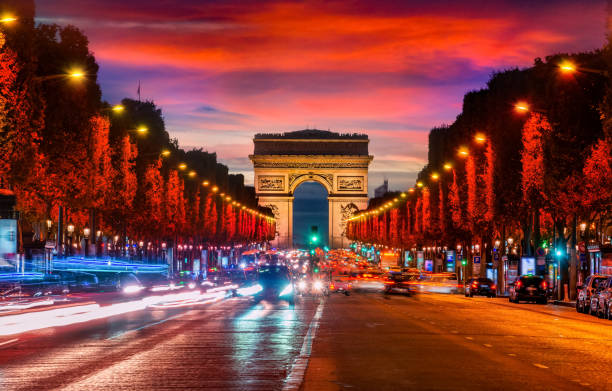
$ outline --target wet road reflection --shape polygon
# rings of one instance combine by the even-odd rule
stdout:
[[[206,305],[150,308],[61,327],[46,328],[12,336],[18,340],[0,346],[0,390],[41,390],[52,389],[75,390],[122,390],[219,389],[258,389],[265,390],[282,389],[287,373],[299,352],[317,303],[310,301],[298,302],[293,308],[284,302],[274,303],[262,302],[258,304],[246,297],[210,301]]]

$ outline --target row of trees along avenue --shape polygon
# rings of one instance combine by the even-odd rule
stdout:
[[[612,52],[609,46],[601,50],[571,55],[555,55],[536,60],[532,68],[512,69],[494,74],[484,89],[467,93],[464,98],[462,111],[453,123],[432,129],[429,135],[428,163],[419,174],[415,186],[402,193],[392,193],[381,199],[372,199],[368,209],[357,214],[348,222],[348,236],[355,241],[410,250],[428,248],[441,253],[444,248],[458,250],[467,259],[465,271],[469,277],[473,270],[471,262],[474,255],[480,255],[484,266],[496,253],[532,256],[543,251],[553,257],[561,283],[569,285],[570,295],[575,294],[576,281],[592,271],[579,269],[576,247],[579,241],[604,243],[611,227],[612,183],[611,152],[612,134],[612,97],[608,71],[612,65]],[[500,261],[499,275],[503,275]],[[485,266],[479,272],[484,276]]]
[[[269,210],[258,208],[253,187],[244,187],[244,176],[228,174],[228,168],[216,162],[216,155],[199,149],[184,152],[166,131],[161,111],[154,103],[125,99],[118,105],[112,106],[102,100],[100,87],[97,82],[98,66],[88,47],[87,37],[74,26],[34,25],[34,1],[18,0],[8,9],[14,17],[0,25],[0,178],[5,189],[10,189],[16,196],[24,242],[28,242],[27,232],[31,232],[33,242],[41,241],[48,236],[62,238],[63,228],[58,232],[58,220],[71,229],[69,234],[113,238],[123,245],[129,240],[158,243],[225,244],[264,241],[274,236],[274,223]]]

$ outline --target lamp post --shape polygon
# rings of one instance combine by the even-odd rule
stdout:
[[[68,255],[72,255],[73,253],[72,247],[73,243],[73,239],[72,237],[74,230],[74,226],[73,224],[69,224],[66,228],[68,233],[69,243]]]
[[[53,220],[48,219],[46,220],[47,230],[47,240],[49,240],[51,235],[52,221]]]
[[[84,228],[83,232],[84,236],[85,246],[84,253],[85,257],[88,257],[89,255],[89,251],[88,244],[89,240],[90,230],[89,228]]]

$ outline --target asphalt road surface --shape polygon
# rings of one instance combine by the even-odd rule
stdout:
[[[340,390],[407,390],[592,389],[601,390],[612,389],[612,322],[577,313],[570,308],[529,304],[512,304],[503,299],[469,298],[453,295],[422,294],[416,297],[389,296],[371,292],[332,296],[324,300],[310,298],[299,301],[293,309],[285,303],[255,304],[247,298],[232,298],[191,308],[147,309],[105,319],[0,338],[0,390],[188,390],[207,389],[232,390]]]

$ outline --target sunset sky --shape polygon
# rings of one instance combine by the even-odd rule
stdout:
[[[168,131],[186,148],[201,147],[218,153],[220,160],[229,166],[231,172],[242,172],[252,184],[252,169],[247,155],[252,152],[252,135],[257,132],[293,131],[309,127],[342,132],[365,132],[370,136],[370,152],[375,158],[370,171],[370,192],[388,176],[392,190],[409,188],[427,159],[427,133],[431,127],[452,122],[461,109],[462,97],[467,91],[482,88],[492,71],[531,65],[534,58],[558,52],[577,52],[601,47],[605,39],[606,4],[605,0],[539,1],[326,1],[292,2],[275,1],[129,0],[37,0],[38,22],[76,25],[87,34],[100,67],[100,81],[105,99],[113,104],[124,97],[136,98],[138,79],[142,84],[142,97],[156,102],[164,112]]]

